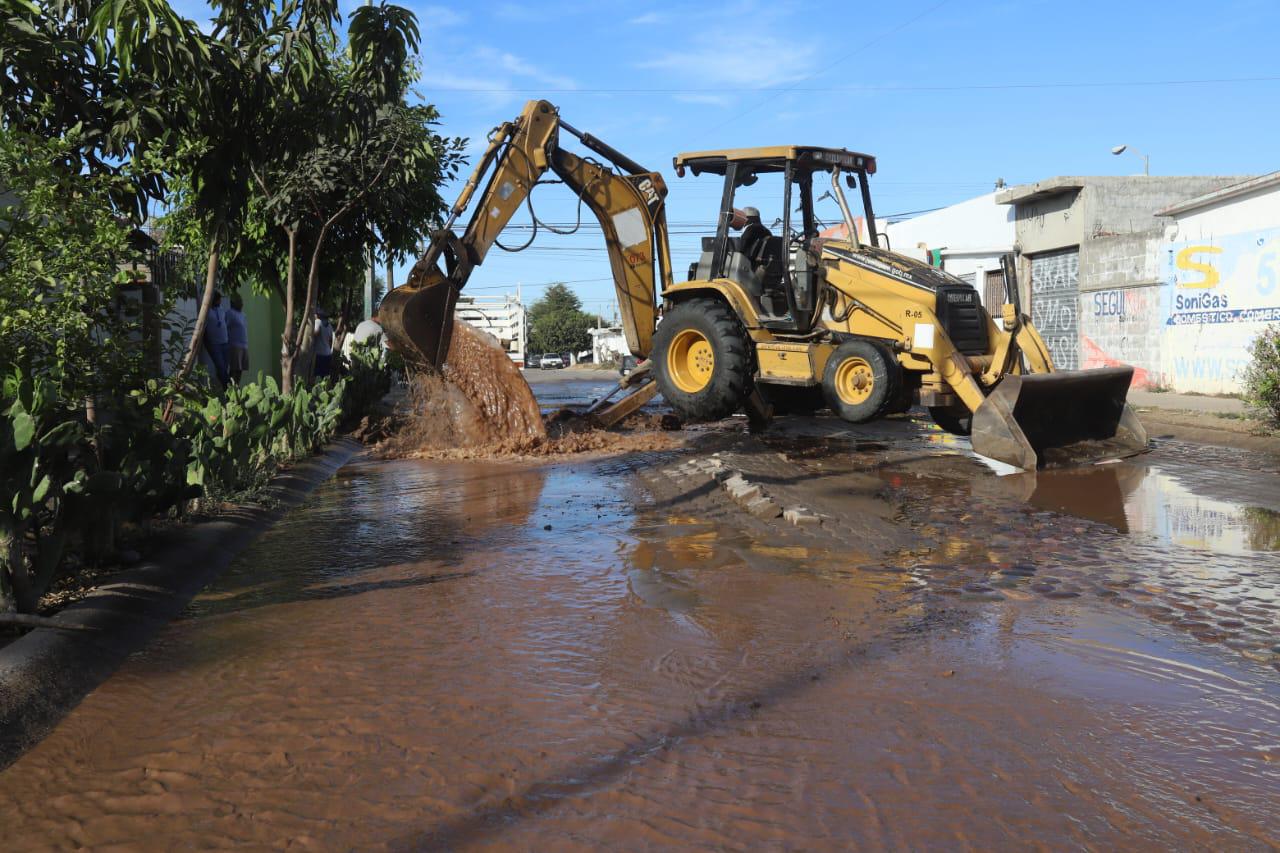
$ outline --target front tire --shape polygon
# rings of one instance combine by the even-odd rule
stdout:
[[[713,421],[730,416],[741,408],[751,388],[753,360],[746,332],[733,312],[720,299],[698,298],[677,304],[665,315],[654,336],[654,363],[659,391],[681,420],[688,422]]]
[[[830,408],[843,419],[853,423],[865,423],[883,416],[897,399],[899,390],[903,380],[900,367],[887,348],[872,341],[861,339],[852,339],[840,344],[828,359],[824,372],[823,389]]]

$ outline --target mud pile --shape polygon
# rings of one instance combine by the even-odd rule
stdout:
[[[674,448],[681,441],[657,415],[637,412],[610,430],[597,429],[590,420],[566,408],[544,416],[530,386],[504,351],[485,335],[464,322],[456,320],[445,367],[440,375],[418,375],[412,379],[396,433],[376,448],[382,458],[478,459],[485,458],[543,458],[585,453],[613,453]]]

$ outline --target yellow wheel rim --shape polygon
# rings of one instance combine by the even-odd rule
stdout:
[[[861,357],[850,357],[841,362],[837,367],[834,379],[836,393],[845,404],[856,405],[864,402],[870,398],[875,385],[874,372],[870,363]]]
[[[668,374],[678,389],[686,393],[696,393],[704,389],[709,383],[714,372],[715,362],[714,352],[710,342],[705,335],[695,329],[684,329],[675,336],[667,352],[667,362]]]

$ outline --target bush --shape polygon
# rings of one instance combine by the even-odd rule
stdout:
[[[385,361],[380,336],[369,340],[355,343],[349,358],[344,358],[347,383],[342,404],[343,415],[349,423],[355,423],[372,413],[379,402],[390,392],[392,384],[392,373]]]
[[[280,464],[299,459],[316,451],[335,434],[342,416],[341,404],[347,380],[333,384],[299,385],[291,395],[283,395],[274,379],[259,375],[259,381],[248,385],[228,387],[222,397],[212,396],[205,399],[191,399],[170,429],[188,440],[191,448],[185,481],[200,488],[207,498],[223,499],[260,488],[276,471]]]
[[[1280,326],[1267,326],[1249,346],[1251,359],[1243,374],[1243,394],[1246,404],[1254,415],[1272,429],[1280,428]]]
[[[0,193],[10,198],[0,205],[0,376],[9,376],[18,367],[28,376],[42,375],[61,400],[80,400],[97,393],[109,393],[140,381],[146,367],[145,348],[136,345],[137,318],[120,294],[120,285],[130,278],[125,265],[141,258],[129,248],[129,227],[118,219],[108,200],[118,179],[81,173],[70,165],[75,139],[45,139],[0,129]]]
[[[89,423],[82,410],[61,405],[51,382],[16,371],[5,380],[0,401],[0,611],[33,612],[49,587],[64,574],[70,552],[77,551],[91,562],[111,557],[118,529],[125,523],[144,524],[154,517],[180,513],[191,499],[224,500],[259,488],[284,464],[311,454],[333,437],[343,416],[342,406],[349,380],[300,387],[291,395],[282,395],[271,377],[246,386],[231,386],[223,396],[206,396],[191,387],[183,393],[176,417],[167,425],[161,416],[174,391],[152,380],[107,411],[98,410],[96,423]]]

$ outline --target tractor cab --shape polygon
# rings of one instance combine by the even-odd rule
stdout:
[[[689,270],[690,281],[732,280],[743,288],[755,304],[762,326],[782,333],[808,333],[817,323],[821,314],[823,271],[816,241],[839,222],[849,234],[836,237],[857,243],[856,225],[840,185],[841,173],[848,188],[859,188],[868,235],[873,245],[878,241],[867,178],[876,171],[875,157],[842,149],[799,146],[768,147],[684,153],[673,158],[677,175],[710,173],[724,177],[716,234],[702,239],[701,257]],[[816,213],[817,201],[831,199],[837,206],[827,223]],[[830,191],[815,185],[815,178],[830,180]]]

